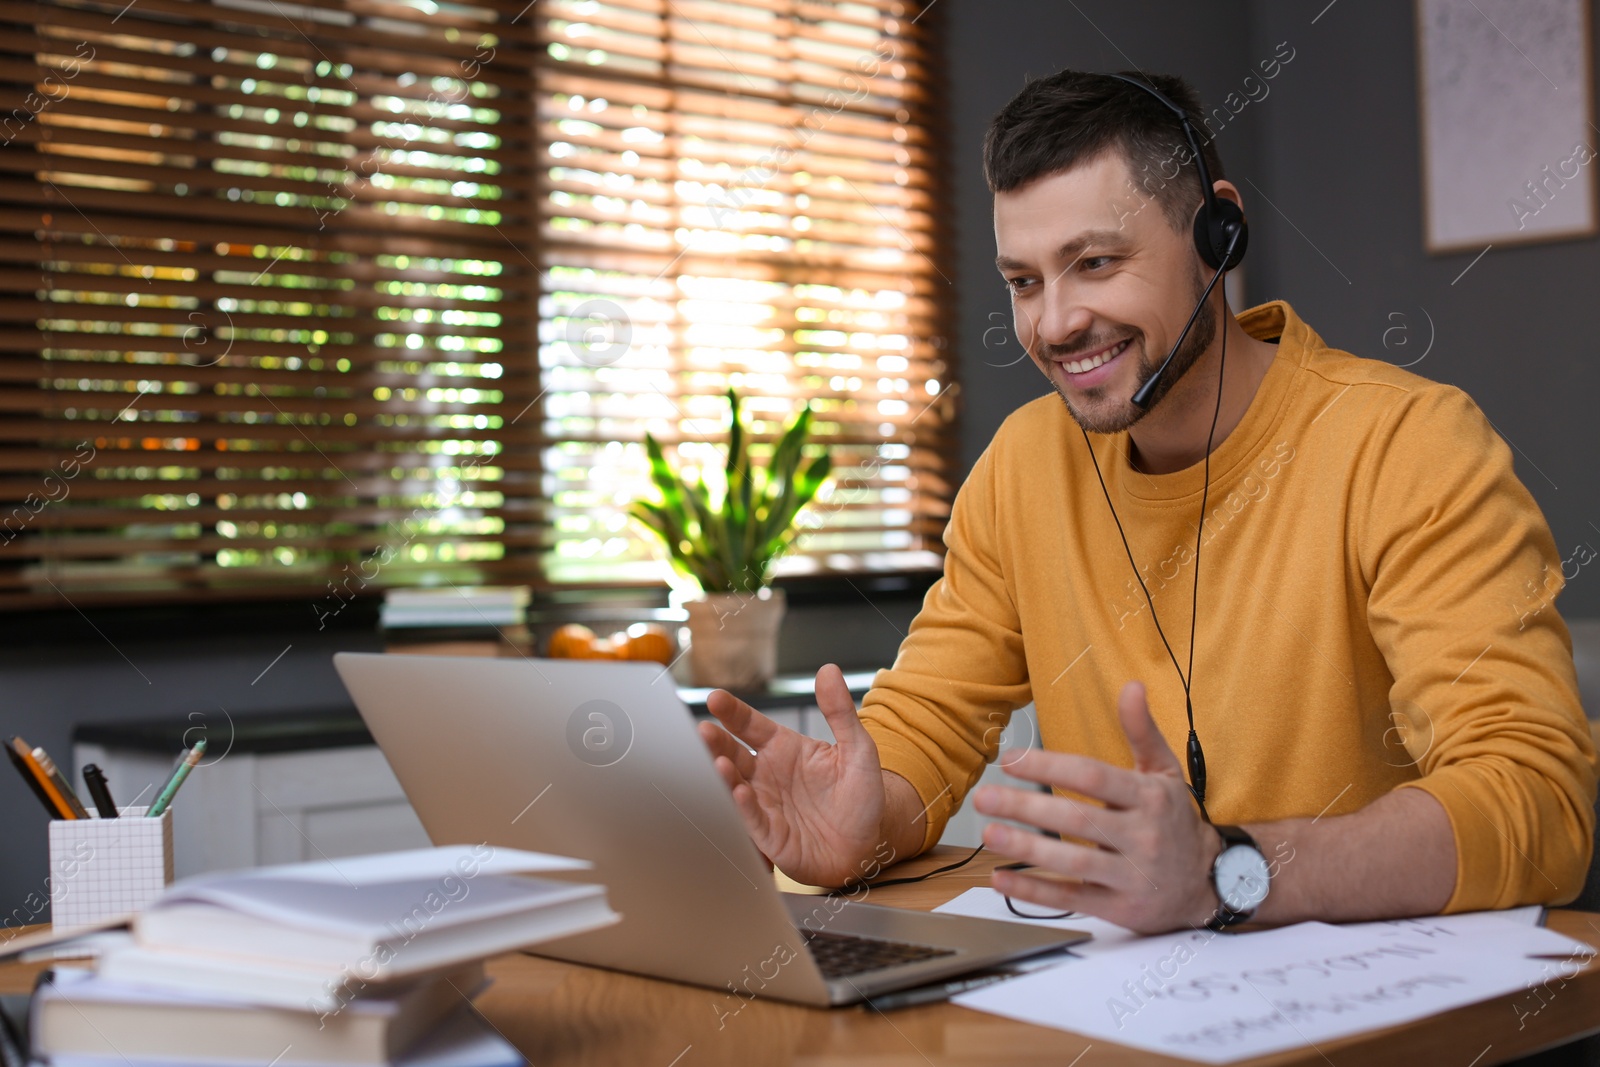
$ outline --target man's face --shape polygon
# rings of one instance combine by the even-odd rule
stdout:
[[[1025,349],[1064,400],[1073,418],[1090,432],[1113,433],[1129,428],[1145,414],[1130,399],[1170,351],[1205,284],[1190,233],[1174,230],[1156,200],[1133,189],[1122,153],[1114,151],[994,197],[997,264],[1011,292],[1015,330]],[[1208,302],[1152,397],[1152,409],[1212,343],[1218,318]]]

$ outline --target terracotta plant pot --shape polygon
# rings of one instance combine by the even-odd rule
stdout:
[[[749,691],[763,689],[776,675],[778,631],[785,609],[784,592],[768,587],[756,593],[715,593],[685,602],[691,641],[689,650],[690,672],[695,686]]]

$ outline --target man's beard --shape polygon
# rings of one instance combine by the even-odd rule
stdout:
[[[1084,412],[1075,408],[1065,391],[1051,379],[1052,384],[1065,404],[1070,415],[1083,429],[1093,433],[1114,434],[1128,429],[1153,409],[1194,364],[1215,339],[1218,317],[1209,299],[1200,310],[1193,326],[1168,367],[1155,386],[1146,408],[1142,410],[1127,397],[1121,405]],[[1138,380],[1141,387],[1161,365],[1145,351],[1142,336],[1138,342]],[[1100,386],[1086,392],[1091,398],[1106,396],[1110,386]],[[1196,300],[1204,289],[1204,280],[1196,275]],[[1083,351],[1093,351],[1099,344],[1081,346]],[[1135,344],[1129,343],[1129,354],[1133,354]]]

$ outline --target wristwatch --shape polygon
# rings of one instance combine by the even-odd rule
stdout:
[[[1222,839],[1222,849],[1213,863],[1211,877],[1220,903],[1216,913],[1206,924],[1208,929],[1218,931],[1249,920],[1267,897],[1271,873],[1267,861],[1251,835],[1238,826],[1216,825],[1216,829]]]

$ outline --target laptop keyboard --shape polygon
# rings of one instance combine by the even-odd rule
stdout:
[[[956,954],[955,950],[903,942],[881,940],[857,936],[802,930],[806,939],[807,947],[825,978],[839,978],[893,966]]]

